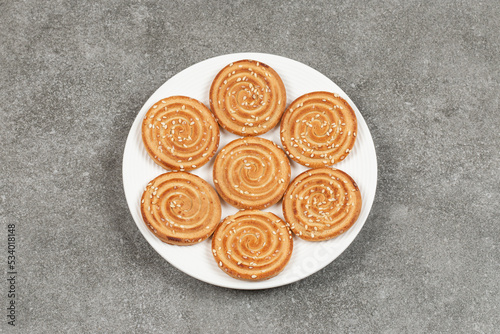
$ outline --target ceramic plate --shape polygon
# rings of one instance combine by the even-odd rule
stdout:
[[[123,161],[123,181],[126,198],[133,218],[143,236],[160,255],[172,265],[187,274],[202,281],[219,286],[238,289],[262,289],[282,286],[302,279],[318,271],[333,261],[349,246],[364,225],[374,200],[377,178],[377,164],[374,144],[367,125],[358,109],[346,94],[333,82],[321,73],[302,63],[280,56],[258,53],[241,53],[220,56],[200,62],[178,73],[163,84],[147,101],[139,112],[130,130],[125,146]],[[270,280],[254,282],[237,280],[229,276],[219,269],[211,253],[211,238],[193,246],[178,246],[165,244],[158,239],[148,230],[143,222],[140,210],[140,198],[147,183],[160,174],[166,172],[149,157],[143,145],[141,137],[141,123],[147,111],[154,103],[163,98],[174,95],[185,95],[196,99],[209,106],[209,90],[213,79],[220,70],[230,63],[242,59],[252,59],[265,63],[273,68],[280,76],[285,84],[287,96],[287,105],[301,95],[314,91],[328,91],[337,93],[349,102],[355,111],[358,121],[358,136],[352,151],[345,160],[333,166],[346,172],[358,183],[363,203],[361,213],[356,223],[345,233],[331,240],[320,242],[310,242],[294,237],[294,248],[290,262],[280,274]],[[209,163],[191,172],[207,180],[213,187],[212,170],[215,157]],[[221,129],[219,150],[237,136]],[[278,126],[261,137],[271,140],[281,146]],[[222,218],[237,212],[239,210],[222,201]],[[292,168],[292,180],[307,168],[290,160]],[[283,218],[281,202],[266,209]]]

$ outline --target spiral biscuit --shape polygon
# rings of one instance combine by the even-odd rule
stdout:
[[[261,280],[268,279],[280,273],[289,261],[293,250],[293,239],[290,231],[282,220],[272,213],[255,210],[244,210],[224,219],[215,232],[212,241],[212,249],[213,255],[219,267],[229,275],[235,278],[247,280]]]
[[[141,212],[146,226],[161,240],[166,243],[180,245],[188,245],[200,242],[211,236],[221,219],[221,205],[216,192],[208,183],[199,177],[186,172],[169,172],[158,176],[147,185],[141,200]]]
[[[247,137],[234,140],[227,145],[218,153],[214,164],[213,175],[215,187],[220,196],[227,202],[236,207],[244,209],[261,209],[277,203],[282,197],[289,183],[291,170],[289,161],[284,152],[274,143],[268,140],[257,137]]]
[[[172,96],[155,103],[148,111],[142,123],[142,137],[146,150],[156,163],[168,170],[175,170],[186,171],[195,169],[207,163],[217,150],[220,136],[218,125],[209,109],[199,101],[188,97],[180,96]]]
[[[230,64],[221,70],[214,79],[210,89],[210,107],[220,125],[232,133],[242,136],[255,136],[263,134],[277,125],[286,107],[286,93],[284,84],[278,74],[269,66],[260,62],[252,60],[241,60]]]
[[[350,176],[341,170],[329,168],[312,169],[301,174],[294,179],[285,193],[282,205],[285,219],[292,231],[301,238],[310,241],[318,241],[330,239],[348,230],[356,221],[360,213],[362,204],[360,192],[356,184]]]
[[[288,155],[297,162],[308,167],[316,168],[330,166],[344,159],[352,149],[356,140],[357,122],[355,113],[348,103],[337,94],[319,91],[306,94],[296,99],[285,112],[281,121],[281,141]]]

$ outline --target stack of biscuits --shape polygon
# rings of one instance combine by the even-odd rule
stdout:
[[[141,212],[145,225],[163,242],[178,245],[193,245],[211,237],[211,251],[218,267],[233,278],[254,281],[268,279],[280,273],[291,259],[294,235],[306,241],[321,241],[331,239],[346,231],[356,222],[361,210],[361,196],[357,185],[347,173],[329,166],[345,159],[353,149],[356,138],[357,122],[354,111],[348,103],[336,93],[323,91],[310,92],[297,98],[287,107],[285,86],[277,72],[266,64],[253,60],[240,60],[227,65],[215,77],[208,93],[210,109],[201,102],[186,96],[168,96],[151,106],[142,123],[142,138],[146,151],[153,160],[167,171],[153,179],[146,187],[141,199]],[[189,172],[207,163],[214,155],[213,176],[214,189],[208,182]],[[242,137],[230,142],[218,152],[220,135],[220,128]],[[279,125],[282,148],[274,142],[258,137]],[[291,181],[291,164],[290,160],[310,168]],[[240,209],[236,214],[222,218],[221,200]],[[281,201],[284,220],[272,213],[262,210]]]

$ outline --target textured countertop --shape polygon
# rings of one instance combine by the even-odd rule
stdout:
[[[498,333],[500,326],[500,172],[500,33],[500,6],[497,0],[481,2],[363,1],[246,2],[198,1],[180,2],[129,1],[79,2],[57,1],[0,1],[0,257],[0,333],[245,333],[249,332],[324,333]],[[362,112],[376,144],[379,171],[378,187],[373,208],[360,234],[341,256],[316,274],[290,285],[263,291],[238,291],[205,284],[177,270],[157,254],[138,231],[129,212],[123,191],[121,168],[125,139],[136,115],[149,96],[172,75],[206,58],[236,52],[262,52],[284,56],[307,64],[329,77],[348,94]],[[8,324],[7,225],[15,224],[16,254],[16,328]]]

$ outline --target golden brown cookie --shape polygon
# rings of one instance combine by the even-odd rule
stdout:
[[[293,250],[293,239],[290,231],[282,220],[272,213],[255,210],[244,210],[224,219],[215,232],[212,241],[212,253],[219,267],[229,275],[235,278],[246,280],[261,280],[268,279],[280,273],[289,261]]]
[[[210,107],[218,122],[224,129],[241,136],[255,136],[265,133],[277,125],[286,107],[286,93],[284,84],[278,74],[269,66],[260,62],[252,60],[241,60],[230,64],[221,70],[214,79],[210,89]]]
[[[320,241],[330,239],[348,230],[356,221],[360,213],[362,204],[360,191],[352,178],[346,173],[338,169],[326,168],[308,170],[294,179],[285,193],[282,204],[284,217],[292,231],[301,238],[310,241]]]
[[[319,91],[306,94],[293,101],[285,112],[281,121],[281,140],[284,148],[290,158],[307,167],[316,168],[330,166],[344,159],[351,151],[355,143],[357,128],[357,119],[354,111],[348,103],[337,94],[328,92]]]
[[[207,163],[216,152],[219,144],[219,130],[218,125],[210,111],[204,104],[194,99],[183,96],[172,96],[156,102],[148,111],[142,123],[142,138],[147,152],[156,163],[166,169],[184,171],[193,170]]]
[[[247,137],[234,140],[224,147],[217,155],[213,169],[213,177],[216,190],[225,201],[236,207],[244,209],[261,209],[277,203],[282,197],[289,183],[291,170],[289,161],[285,154],[274,142],[258,137]]]
[[[188,245],[200,242],[211,236],[221,219],[221,207],[218,195],[215,191],[207,182],[195,175],[185,172],[170,172],[159,175],[147,185],[141,200],[141,211],[144,223],[159,239],[166,243],[180,245]]]

